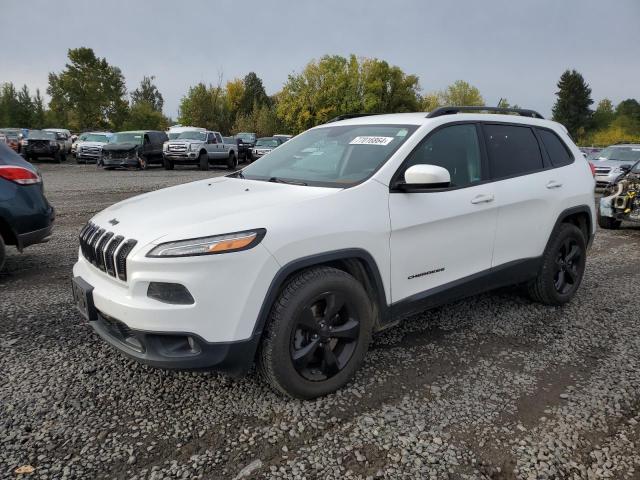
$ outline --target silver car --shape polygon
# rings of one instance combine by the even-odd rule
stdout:
[[[623,173],[629,170],[631,166],[640,160],[640,144],[616,144],[608,147],[592,155],[589,159],[595,167],[595,178],[597,187],[604,187],[611,184]]]

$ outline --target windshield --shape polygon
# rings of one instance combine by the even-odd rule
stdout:
[[[272,138],[260,138],[262,139],[258,139],[255,145],[257,147],[268,147],[273,148],[277,147],[280,143],[276,140]]]
[[[240,138],[243,142],[247,142],[250,143],[255,141],[256,139],[256,135],[252,133],[247,133],[241,132],[243,133],[238,133],[235,138]]]
[[[29,132],[29,136],[28,138],[32,140],[56,140],[56,134],[52,132],[44,131],[32,130]]]
[[[101,142],[105,143],[109,141],[109,137],[107,135],[101,134],[84,134],[80,139],[80,140],[90,142]]]
[[[143,134],[138,132],[121,132],[113,135],[110,140],[110,143],[127,143],[142,144],[143,140]]]
[[[619,147],[621,146],[607,147],[594,155],[594,160],[608,160],[630,162],[635,162],[640,160],[640,146]]]
[[[417,126],[401,125],[349,125],[323,127],[310,130],[281,145],[270,153],[242,170],[242,176],[249,179],[289,182],[310,185],[345,188],[356,184],[369,177],[390,158],[393,153],[404,143],[417,128]]]
[[[207,135],[205,132],[195,131],[187,131],[180,133],[177,138],[178,139],[184,139],[193,140],[206,141]]]

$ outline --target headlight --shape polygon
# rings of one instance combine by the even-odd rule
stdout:
[[[177,257],[194,256],[227,253],[245,250],[252,248],[260,242],[267,232],[261,228],[252,230],[220,235],[163,243],[152,249],[147,255],[147,257]]]
[[[164,142],[163,145],[163,151],[167,151],[168,149],[168,142]]]
[[[195,151],[199,149],[201,145],[192,143],[189,147],[190,151]]]
[[[51,139],[49,143],[52,147],[53,146],[57,145],[57,141],[52,140]]]
[[[26,139],[24,139],[20,141],[20,144],[23,146],[27,146],[28,144],[28,140]]]

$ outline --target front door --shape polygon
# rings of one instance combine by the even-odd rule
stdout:
[[[396,177],[404,178],[404,171],[412,165],[421,164],[437,165],[447,169],[451,177],[451,185],[447,188],[411,193],[391,192],[389,202],[391,225],[391,273],[392,299],[394,303],[413,296],[420,297],[439,287],[445,288],[476,273],[489,271],[491,264],[497,217],[492,183],[482,183],[485,178],[485,163],[481,154],[478,129],[474,123],[464,123],[444,126],[429,134],[407,158]]]

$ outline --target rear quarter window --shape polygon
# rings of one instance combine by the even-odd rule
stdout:
[[[544,129],[538,129],[538,135],[539,134],[545,149],[553,166],[558,167],[565,166],[571,164],[574,160],[573,156],[564,142],[552,131]]]
[[[531,127],[510,125],[492,124],[482,124],[484,134],[492,178],[497,179],[526,174],[542,170],[544,166],[541,151],[536,137]]]

